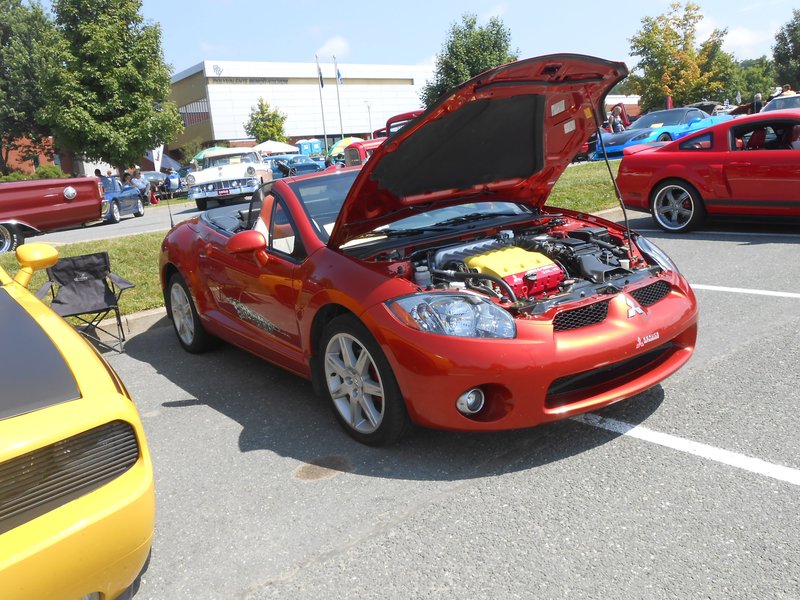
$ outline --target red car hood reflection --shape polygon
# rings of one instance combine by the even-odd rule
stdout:
[[[590,135],[596,131],[595,111],[602,117],[602,101],[610,89],[629,73],[625,64],[582,55],[560,54],[527,59],[492,69],[456,87],[433,106],[380,146],[362,169],[348,194],[328,243],[335,248],[361,234],[434,205],[438,208],[494,196],[499,200],[521,202],[537,208],[543,205],[557,179]]]

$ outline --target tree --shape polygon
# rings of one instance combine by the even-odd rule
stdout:
[[[730,85],[735,73],[735,62],[732,56],[721,49],[727,30],[714,30],[706,41],[697,46],[696,26],[703,18],[699,7],[689,1],[684,6],[674,2],[666,14],[642,19],[642,29],[630,39],[632,55],[640,57],[631,80],[641,96],[640,103],[643,112],[665,107],[667,97],[672,96],[675,105],[679,106],[718,96]]]
[[[425,107],[430,107],[445,93],[453,87],[496,66],[516,60],[519,52],[509,52],[511,34],[498,17],[492,17],[485,26],[477,26],[477,16],[468,13],[463,15],[461,23],[453,23],[441,52],[437,57],[433,80],[426,83],[421,93],[421,99]]]
[[[779,84],[789,83],[795,91],[800,89],[800,9],[793,9],[793,19],[780,28],[776,36],[776,42],[773,48],[773,56]]]
[[[166,100],[170,90],[170,68],[163,60],[160,27],[156,24],[145,24],[140,14],[141,0],[53,0],[56,30],[50,44],[54,62],[50,75],[45,81],[45,109],[41,112],[52,128],[58,144],[92,160],[104,160],[123,168],[137,161],[149,150],[172,139],[182,128],[181,119],[174,104]]]
[[[284,142],[288,139],[285,134],[284,125],[288,115],[280,112],[277,108],[273,110],[270,106],[263,98],[259,98],[257,105],[253,106],[249,116],[248,121],[243,124],[244,129],[248,136],[255,138],[258,143],[269,140]]]
[[[39,4],[24,6],[20,0],[0,0],[0,98],[0,172],[5,175],[11,170],[8,161],[11,150],[20,150],[23,154],[37,155],[44,149],[50,149],[45,139],[50,133],[47,127],[42,125],[36,117],[43,104],[40,75],[43,70],[44,58],[41,41],[48,31],[52,31],[52,23]]]

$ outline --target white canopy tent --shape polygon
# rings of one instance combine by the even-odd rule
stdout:
[[[272,140],[267,140],[253,147],[253,150],[266,154],[275,154],[298,153],[300,149],[296,146]]]

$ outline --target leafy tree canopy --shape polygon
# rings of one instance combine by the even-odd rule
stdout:
[[[53,59],[49,75],[44,84],[46,106],[42,114],[53,130],[57,144],[93,160],[104,160],[119,166],[127,166],[136,161],[149,150],[174,138],[183,125],[174,104],[166,101],[170,90],[170,68],[164,61],[161,46],[161,31],[159,25],[145,22],[140,14],[141,0],[53,0],[56,30],[49,43]]]
[[[441,51],[436,60],[434,79],[425,85],[421,93],[421,99],[425,107],[430,107],[445,93],[453,87],[496,66],[516,60],[518,56],[518,51],[513,52],[509,51],[511,34],[498,17],[492,17],[485,26],[478,26],[475,14],[464,14],[460,23],[453,23]]]
[[[47,127],[40,124],[36,116],[43,104],[40,74],[43,70],[44,56],[40,42],[48,30],[52,30],[52,23],[39,4],[23,5],[20,0],[0,0],[0,171],[5,174],[9,172],[8,158],[11,150],[18,150],[36,156],[43,147],[44,138],[50,133]]]
[[[288,139],[285,134],[284,125],[287,118],[287,115],[280,112],[277,108],[273,110],[270,106],[263,98],[259,98],[257,105],[252,108],[247,122],[243,124],[244,129],[248,136],[255,138],[258,143],[269,140],[284,142]]]
[[[773,47],[773,56],[778,80],[780,85],[787,83],[791,85],[793,90],[800,90],[800,9],[794,9],[792,19],[780,28],[776,35],[776,41]]]
[[[696,27],[703,18],[699,6],[688,1],[684,6],[677,2],[672,4],[666,14],[642,18],[642,29],[630,39],[632,54],[640,58],[630,79],[641,96],[640,102],[643,112],[665,107],[667,97],[672,95],[674,106],[680,106],[710,98],[714,100],[725,92],[736,72],[736,65],[732,56],[721,49],[727,31],[715,29],[706,40],[698,45]]]

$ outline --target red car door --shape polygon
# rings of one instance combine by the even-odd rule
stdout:
[[[299,328],[296,315],[296,306],[301,284],[293,275],[299,263],[287,250],[286,243],[276,239],[273,231],[267,253],[267,260],[263,265],[252,252],[240,253],[229,252],[224,245],[228,238],[221,237],[219,241],[209,243],[200,258],[200,268],[204,274],[225,327],[236,337],[236,343],[268,359],[294,370],[302,370],[292,365],[304,365],[300,347]],[[284,226],[282,233],[288,231]]]
[[[769,149],[764,146],[758,148],[728,152],[724,169],[726,182],[730,191],[730,204],[720,208],[722,213],[773,216],[791,216],[800,215],[800,150],[784,148]],[[775,133],[768,128],[765,144],[777,144]]]

